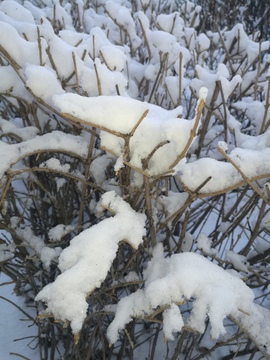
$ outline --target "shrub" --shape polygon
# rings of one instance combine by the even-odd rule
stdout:
[[[1,268],[14,282],[19,293],[27,296],[37,309],[38,344],[41,359],[85,359],[164,358],[176,360],[180,356],[196,360],[212,356],[224,359],[245,355],[252,357],[257,353],[269,358],[269,274],[269,169],[269,105],[270,95],[268,41],[259,41],[238,22],[229,29],[203,24],[200,17],[206,9],[191,2],[141,1],[45,2],[41,3],[4,1],[0,4],[1,148]]]

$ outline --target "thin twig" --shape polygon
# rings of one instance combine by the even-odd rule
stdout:
[[[74,52],[72,52],[72,58],[74,67],[76,82],[76,91],[78,95],[79,93],[79,83],[78,72],[77,68],[76,57]]]
[[[242,171],[238,165],[231,159],[221,147],[218,147],[218,151],[226,158],[241,175],[245,182],[250,185],[253,190],[267,203],[270,203],[270,201],[269,200],[265,198],[265,196],[252,182]]]
[[[149,222],[149,226],[151,241],[153,248],[156,244],[156,230],[154,222],[153,215],[151,199],[151,190],[149,178],[148,176],[144,176],[144,180],[145,196],[146,205],[148,222]]]
[[[102,88],[100,78],[98,72],[96,63],[94,63],[94,68],[96,76],[97,81],[98,93],[100,95],[102,95]]]
[[[169,169],[171,169],[175,167],[186,155],[186,154],[190,147],[197,133],[198,127],[201,119],[202,113],[205,103],[204,99],[200,99],[197,105],[195,118],[194,125],[191,129],[190,131],[190,135],[186,144],[183,150],[180,155],[178,155],[174,162],[169,166]]]

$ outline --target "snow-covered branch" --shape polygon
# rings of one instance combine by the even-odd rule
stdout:
[[[142,243],[145,232],[145,216],[142,214],[138,214],[114,192],[109,192],[104,194],[100,205],[113,211],[115,215],[84,231],[71,240],[69,247],[62,251],[59,258],[59,267],[61,273],[54,282],[45,286],[36,297],[36,301],[44,301],[47,305],[46,314],[52,314],[55,318],[64,322],[69,320],[73,332],[77,337],[81,330],[87,311],[88,305],[86,299],[95,289],[100,286],[105,279],[115,257],[119,246],[119,242],[124,241],[128,243],[135,249]]]

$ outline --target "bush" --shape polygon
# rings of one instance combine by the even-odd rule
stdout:
[[[243,356],[270,356],[269,329],[269,246],[270,216],[269,163],[270,87],[268,42],[249,32],[257,29],[224,20],[216,27],[203,16],[207,8],[190,2],[168,1],[70,1],[53,2],[49,0],[41,3],[4,1],[0,4],[1,118],[1,225],[2,235],[0,248],[1,268],[14,282],[18,293],[27,297],[37,310],[38,343],[41,359],[178,359],[228,358]]]

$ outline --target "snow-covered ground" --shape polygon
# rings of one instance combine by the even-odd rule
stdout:
[[[36,317],[35,309],[26,306],[23,297],[17,296],[13,293],[14,285],[6,275],[0,272],[0,360],[14,360],[23,358],[32,360],[39,359],[39,352],[38,347],[36,348],[37,343],[36,338],[38,330],[32,319]]]

